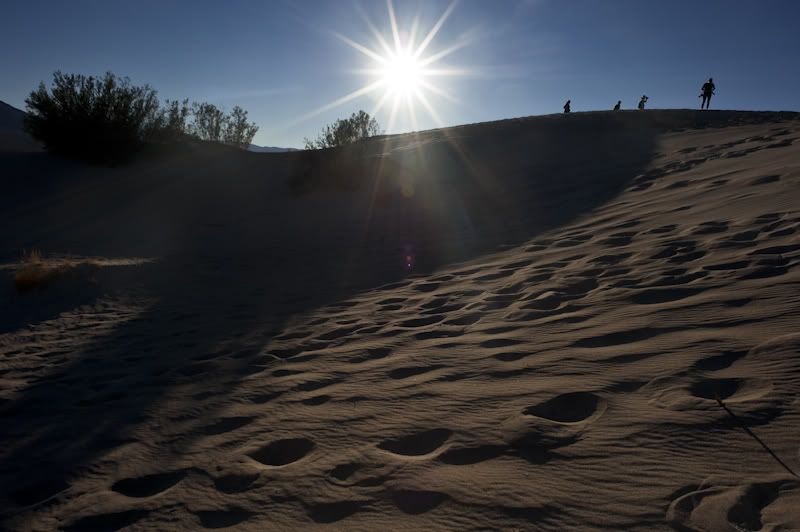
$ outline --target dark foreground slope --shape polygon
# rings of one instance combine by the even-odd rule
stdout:
[[[0,351],[0,416],[8,430],[0,448],[0,505],[5,525],[13,529],[218,528],[288,529],[306,527],[456,529],[678,528],[696,530],[797,526],[798,483],[717,404],[717,397],[797,470],[798,314],[800,127],[795,114],[659,111],[643,113],[599,113],[514,120],[385,138],[342,151],[259,155],[205,146],[149,159],[127,169],[89,169],[36,154],[2,155],[3,174],[12,176],[0,213],[0,251],[11,260],[21,248],[113,258],[149,257],[156,261],[101,269],[86,289],[56,284],[44,291],[20,295],[5,284]]]

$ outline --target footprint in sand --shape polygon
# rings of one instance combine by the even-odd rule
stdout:
[[[542,463],[553,457],[551,450],[575,443],[584,431],[606,411],[607,404],[604,399],[590,392],[573,392],[559,395],[541,403],[528,407],[522,412],[506,420],[503,424],[506,440],[512,447],[520,452],[521,456],[531,462]]]
[[[728,351],[719,355],[714,356],[698,360],[693,367],[700,370],[707,371],[715,371],[724,369],[730,366],[737,360],[748,354],[746,350],[739,350],[737,351]]]
[[[400,327],[413,328],[422,327],[435,324],[442,321],[445,317],[439,313],[434,315],[421,318],[415,318],[409,319],[404,321],[399,324]]]
[[[438,449],[448,440],[452,433],[450,430],[440,428],[423,431],[394,439],[389,439],[385,440],[378,445],[379,448],[397,455],[408,457],[416,457],[428,455],[432,453]]]
[[[721,220],[723,221],[713,221],[703,222],[693,230],[692,230],[690,234],[695,235],[702,235],[720,233],[726,232],[728,229],[728,225],[729,225],[727,221]]]
[[[366,352],[350,358],[347,362],[355,364],[366,362],[372,360],[376,360],[384,358],[391,354],[391,348],[373,348],[366,351]]]
[[[230,494],[240,493],[248,490],[250,487],[259,477],[259,473],[254,473],[250,474],[230,474],[214,479],[214,484],[217,490],[223,493]]]
[[[515,272],[511,270],[506,270],[504,271],[500,271],[493,273],[487,274],[480,276],[474,278],[474,280],[479,282],[496,280],[507,277],[513,274]]]
[[[504,445],[482,445],[480,446],[453,448],[447,450],[438,457],[438,461],[450,465],[470,465],[479,463],[493,459],[502,456],[508,452],[508,446]]]
[[[417,515],[429,512],[444,502],[449,498],[446,494],[434,491],[416,490],[399,490],[392,493],[391,498],[394,503],[402,512],[412,515]]]
[[[362,464],[352,463],[347,463],[338,465],[331,470],[330,473],[331,476],[340,481],[345,481],[357,471],[363,468]]]
[[[560,423],[580,423],[599,416],[605,409],[606,405],[604,400],[592,393],[586,392],[574,392],[557,396],[540,404],[529,407],[524,410],[525,415],[535,416]]]
[[[752,378],[715,378],[702,376],[688,382],[670,377],[656,378],[649,382],[646,387],[653,397],[655,402],[666,408],[673,410],[696,410],[702,405],[715,411],[720,410],[716,403],[718,398],[728,404],[745,403],[763,398],[772,391],[773,387],[772,383],[764,379]],[[721,366],[725,361],[720,361]]]
[[[692,382],[687,389],[690,395],[700,399],[717,401],[716,399],[724,400],[729,403],[746,401],[759,398],[767,394],[772,389],[772,385],[766,381],[759,379],[721,378],[719,379],[702,379]]]
[[[396,380],[409,378],[410,377],[419,375],[433,371],[445,367],[444,365],[433,365],[429,366],[413,366],[396,368],[388,373],[389,377]]]
[[[149,475],[121,480],[112,485],[111,489],[128,497],[140,498],[149,497],[159,494],[173,487],[186,477],[186,471],[175,471]]]
[[[85,532],[101,530],[119,530],[133,525],[149,514],[147,510],[128,510],[130,511],[120,512],[90,516],[79,519],[64,529],[67,532]]]
[[[523,343],[521,341],[511,338],[494,338],[492,339],[486,340],[480,343],[480,347],[487,349],[500,348],[505,348]]]
[[[672,233],[677,229],[677,225],[670,224],[651,229],[647,234],[659,234]]]
[[[216,435],[226,433],[237,429],[249,424],[256,418],[253,417],[237,416],[235,417],[230,417],[221,419],[214,423],[203,428],[202,432],[207,435]]]
[[[605,239],[599,242],[600,245],[607,247],[612,247],[612,248],[625,246],[630,244],[637,233],[635,232],[620,232],[611,235]]]
[[[342,501],[315,504],[307,508],[307,514],[314,522],[322,524],[338,522],[356,513],[367,505],[367,501],[358,501],[346,500]]]
[[[195,513],[199,519],[202,526],[207,529],[215,529],[231,527],[239,524],[245,521],[255,514],[239,507],[234,507],[221,510],[199,511]]]
[[[275,441],[254,451],[249,452],[248,456],[265,465],[279,467],[294,463],[302,459],[306,456],[314,449],[315,445],[312,440],[305,438],[289,438]]]
[[[457,325],[462,326],[475,324],[481,319],[482,315],[481,313],[470,313],[444,322],[445,325]]]
[[[738,277],[739,280],[747,280],[762,279],[782,276],[788,272],[789,268],[783,266],[765,265],[759,265],[746,273]]]
[[[341,378],[331,378],[327,379],[314,381],[309,381],[301,383],[294,387],[299,391],[307,392],[310,391],[315,391],[341,382]]]
[[[680,490],[669,506],[666,515],[667,523],[679,530],[792,530],[800,520],[800,484],[795,478],[739,485],[714,485],[708,482],[703,486],[689,486]]]
[[[767,184],[779,181],[781,176],[779,175],[767,175],[754,179],[747,184],[750,186],[755,186]]]

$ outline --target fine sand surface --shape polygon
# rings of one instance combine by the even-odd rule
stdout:
[[[357,530],[800,530],[800,453],[800,116],[793,113],[648,111],[578,114],[502,121],[378,139],[346,150],[320,153],[255,154],[200,144],[153,155],[126,168],[88,168],[40,153],[0,152],[4,192],[0,213],[0,530],[326,529]],[[21,250],[33,248],[53,261],[91,261],[90,273],[60,276],[43,289],[17,293],[12,279]]]

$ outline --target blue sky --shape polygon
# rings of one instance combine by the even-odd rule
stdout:
[[[799,110],[800,3],[795,0],[690,0],[460,0],[422,55],[427,57],[455,45],[460,47],[431,66],[454,71],[456,75],[427,78],[450,98],[422,89],[439,118],[438,122],[418,102],[413,108],[418,119],[415,126],[405,103],[401,104],[389,133],[555,112],[570,97],[573,111],[609,109],[621,98],[624,108],[633,108],[642,94],[649,95],[649,108],[698,107],[699,86],[712,75],[718,88],[711,108]],[[157,1],[69,1],[5,0],[0,11],[0,99],[23,109],[26,94],[42,80],[49,82],[54,70],[98,75],[108,70],[157,89],[161,98],[184,98],[215,103],[228,109],[241,104],[260,127],[255,144],[301,148],[304,137],[314,137],[324,125],[359,109],[372,110],[384,92],[380,89],[318,113],[313,112],[369,83],[373,79],[362,71],[376,63],[335,35],[343,35],[371,49],[381,50],[366,20],[393,41],[385,0]],[[393,1],[401,39],[407,38],[415,17],[419,18],[418,44],[452,2],[433,0]],[[392,105],[388,103],[375,114],[386,130]]]

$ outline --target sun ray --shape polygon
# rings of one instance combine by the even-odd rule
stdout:
[[[383,107],[389,99],[392,94],[390,91],[385,91],[383,95],[372,109],[371,116],[375,116]]]
[[[393,7],[392,0],[387,0],[387,6],[389,14],[391,27],[395,45],[395,50],[398,51],[402,48],[399,31]]]
[[[429,69],[427,68],[422,70],[422,72],[426,77],[459,76],[467,76],[473,74],[473,71],[468,69],[458,68],[445,68]]]
[[[394,97],[392,108],[389,119],[388,130],[392,130],[395,122],[399,104],[399,99]]]
[[[389,61],[386,58],[364,46],[352,40],[345,36],[338,33],[334,33],[336,37],[355,49],[361,52],[365,55],[381,63],[385,64]]]
[[[459,103],[459,100],[452,95],[446,91],[428,82],[423,79],[419,83],[421,86],[445,98],[454,103]]]
[[[361,16],[371,33],[383,50],[387,57],[392,53],[392,49],[382,34],[380,33],[364,10],[359,7],[358,10]]]
[[[431,42],[442,26],[447,18],[448,18],[454,9],[457,2],[454,0],[448,7],[425,38],[415,52],[415,57],[419,58],[423,52]]]
[[[464,40],[453,45],[444,50],[420,60],[419,61],[420,66],[424,67],[437,61],[468,45],[469,41]]]
[[[305,120],[352,100],[375,90],[384,84],[384,80],[379,80],[375,82],[354,91],[334,101],[320,107],[304,115],[297,120],[299,121]]]
[[[425,96],[420,90],[416,90],[415,94],[419,100],[430,114],[436,123],[438,127],[443,127],[444,123],[439,115],[430,103]]]
[[[412,23],[407,44],[406,51],[407,55],[412,55],[414,51],[414,46],[418,29],[419,23],[419,17],[415,16]]]
[[[413,131],[418,131],[419,129],[417,118],[416,111],[414,104],[413,99],[415,95],[411,92],[406,93],[406,104],[410,114]]]

